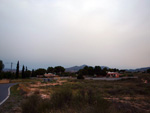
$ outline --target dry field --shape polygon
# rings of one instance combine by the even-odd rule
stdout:
[[[74,80],[70,79],[66,80],[55,80],[48,83],[43,83],[42,81],[38,80],[33,80],[30,82],[25,82],[15,86],[11,88],[11,96],[8,100],[4,105],[0,107],[0,112],[5,113],[13,113],[11,112],[18,113],[30,113],[34,112],[43,113],[41,112],[48,113],[71,113],[69,112],[76,113],[100,113],[98,112],[105,113],[150,113],[150,75],[139,75],[139,79],[131,79],[116,81],[104,81],[82,80]],[[27,108],[30,106],[30,109]]]

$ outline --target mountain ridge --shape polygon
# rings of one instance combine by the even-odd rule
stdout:
[[[74,66],[67,68],[65,68],[65,71],[68,72],[75,72],[79,71],[79,70],[84,68],[86,66],[90,66],[88,65],[84,65],[86,64],[79,66]],[[130,72],[144,72],[148,70],[146,69],[150,69],[150,67],[140,67],[142,68],[130,69],[122,69]],[[110,67],[104,66],[99,66],[103,69],[104,68],[108,68]],[[92,65],[91,67],[93,67]]]
[[[86,66],[90,66],[88,65],[84,65],[86,64],[79,66],[75,66],[67,68],[65,68],[65,71],[68,72],[75,72],[79,71],[79,70],[84,68]],[[106,66],[100,66],[102,69],[106,67],[106,68],[110,68]],[[93,67],[92,65],[91,67]]]

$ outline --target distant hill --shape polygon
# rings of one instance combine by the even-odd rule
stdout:
[[[143,72],[148,70],[146,69],[150,69],[150,67],[143,67],[143,68],[131,69],[127,69],[127,71],[132,72]]]
[[[79,71],[79,70],[84,68],[84,67],[88,65],[83,65],[81,66],[74,66],[69,68],[65,68],[65,71],[68,72],[75,72]]]
[[[11,72],[9,71],[13,72],[16,72],[16,69],[11,69],[13,70],[6,68],[2,70],[5,72]]]
[[[69,68],[65,68],[65,71],[68,72],[75,72],[79,71],[79,70],[84,68],[85,66],[89,66],[87,65],[82,65],[80,66],[74,66]],[[105,66],[101,66],[102,69],[106,67],[107,68],[109,68]]]

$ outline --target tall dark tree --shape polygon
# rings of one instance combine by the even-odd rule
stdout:
[[[101,75],[102,70],[100,66],[95,66],[94,70],[94,74],[99,75]]]
[[[78,74],[83,75],[92,75],[93,73],[93,67],[91,67],[85,66],[84,68],[79,70],[78,73]]]
[[[108,68],[106,66],[104,69],[103,67],[103,71],[108,71]]]
[[[17,62],[16,73],[16,79],[20,78],[19,77],[19,61]]]
[[[125,70],[119,70],[119,72],[123,73],[127,71]]]
[[[26,71],[28,71],[27,65],[26,67]]]
[[[54,73],[54,68],[52,67],[48,67],[47,69],[47,73]]]
[[[101,73],[101,75],[106,76],[108,70],[105,66],[105,69],[104,67]]]
[[[26,72],[26,78],[29,78],[31,76],[31,72],[32,71],[28,70]]]
[[[91,67],[88,67],[88,75],[92,76],[93,74],[94,76],[94,71],[93,67],[89,66]]]
[[[23,64],[22,71],[22,78],[25,78],[25,74],[24,71],[25,69]]]
[[[60,66],[56,66],[54,69],[57,74],[61,74],[61,73],[65,72],[65,71],[64,67]]]
[[[0,72],[3,70],[4,66],[3,62],[4,61],[0,60]]]
[[[108,71],[113,72],[119,72],[119,69],[113,68],[109,68]]]
[[[35,71],[36,76],[39,75],[44,75],[46,72],[46,70],[42,68],[40,68]]]
[[[148,70],[147,68],[147,73],[150,73],[150,67]]]
[[[102,70],[100,66],[95,66],[95,68],[94,68],[90,66],[91,67],[85,66],[84,68],[79,70],[78,73],[79,74],[84,75],[88,75],[93,76],[94,74],[98,75],[102,75],[105,76],[106,74],[107,68],[105,68]]]
[[[25,78],[29,78],[31,74],[31,73],[30,69],[29,71],[26,65],[25,74]]]
[[[81,71],[83,75],[88,75],[88,66],[85,66],[82,71]]]
[[[32,72],[31,77],[36,77],[34,69],[32,69]]]

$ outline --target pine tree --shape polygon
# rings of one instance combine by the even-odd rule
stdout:
[[[16,73],[16,79],[20,78],[19,77],[19,61],[17,62]]]

